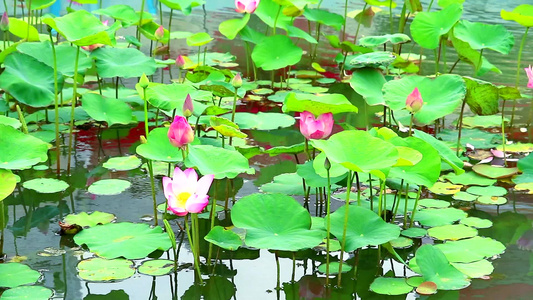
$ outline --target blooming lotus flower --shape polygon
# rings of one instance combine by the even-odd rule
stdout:
[[[177,147],[182,148],[194,140],[194,133],[186,118],[182,116],[176,116],[169,129],[168,134],[169,139],[171,144]]]
[[[235,0],[236,11],[240,13],[253,13],[257,8],[259,4],[260,0]]]
[[[409,94],[406,100],[406,109],[411,112],[414,113],[418,112],[421,109],[423,105],[423,100],[419,91],[417,87],[411,92],[413,93]]]
[[[164,36],[164,28],[161,24],[156,30],[154,34],[154,35],[157,40],[161,40]]]
[[[526,73],[528,78],[528,82],[527,87],[529,88],[533,88],[533,69],[531,65],[527,68],[525,68]]]
[[[178,55],[177,59],[176,57],[176,63],[175,61],[176,66],[180,68],[180,69],[184,67],[186,63],[184,57],[182,55]]]
[[[234,88],[238,88],[242,87],[243,83],[242,77],[241,77],[240,73],[237,73],[233,78],[231,81],[231,83]]]
[[[188,94],[184,102],[183,107],[183,116],[185,116],[187,118],[191,116],[193,112],[193,104],[192,99],[189,94]]]
[[[314,114],[307,111],[305,111],[300,114],[300,131],[306,139],[323,139],[327,138],[331,134],[334,121],[332,113],[325,113],[320,115],[316,120]]]
[[[4,32],[9,30],[9,18],[7,12],[4,12],[1,18],[0,23],[0,31],[2,31]]]
[[[198,176],[196,172],[192,167],[183,171],[177,167],[174,171],[173,178],[163,177],[163,186],[164,192],[168,205],[168,210],[179,216],[184,216],[190,213],[200,213],[208,204],[209,195],[207,195],[215,175],[206,175],[198,180]]]

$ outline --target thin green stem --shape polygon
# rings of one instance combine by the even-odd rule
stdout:
[[[137,38],[140,42],[140,32],[139,28],[142,26],[144,10],[145,2],[145,0],[142,0],[141,5],[139,21],[137,28]]]
[[[348,0],[345,0],[344,13],[344,21],[342,35],[342,41],[346,40],[345,39],[346,29],[347,18],[348,8]]]
[[[273,27],[273,31],[272,35],[275,35],[276,33],[277,22],[281,11],[282,7],[280,4],[274,21]]]
[[[389,0],[389,17],[390,29],[390,33],[393,34],[394,32],[393,23],[392,6],[393,0]]]
[[[184,224],[185,222],[186,232],[187,236],[191,250],[193,253],[194,260],[194,264],[198,278],[201,284],[203,284],[203,280],[201,275],[199,263],[199,259],[197,255],[196,251],[192,238],[188,221],[188,214],[187,216],[186,214]]]
[[[53,59],[54,83],[54,101],[55,123],[55,134],[56,156],[56,168],[57,175],[59,178],[61,168],[60,159],[60,146],[59,127],[58,96],[58,79],[57,62],[57,58],[55,48],[51,31],[49,33]]]
[[[0,256],[4,255],[3,254],[4,236],[5,218],[4,206],[4,202],[2,201],[0,201],[0,225],[1,229],[0,236]]]
[[[149,160],[148,159],[147,164],[149,171],[150,180],[152,197],[153,203],[154,221],[154,225],[157,226],[158,224],[157,208],[157,204],[155,188],[154,174],[153,169],[153,165],[151,160]]]
[[[410,223],[410,229],[413,226],[416,210],[418,206],[418,202],[420,198],[421,191],[421,187],[419,187],[416,198],[412,213]]]
[[[408,134],[409,137],[412,136],[412,129],[414,117],[414,115],[415,114],[411,113],[410,120],[410,122]]]
[[[145,132],[145,137],[148,138],[149,131],[148,120],[148,102],[146,98],[146,88],[147,87],[143,88],[143,94],[144,110],[144,114]]]
[[[341,287],[342,268],[343,266],[344,253],[346,242],[347,225],[348,221],[349,213],[349,203],[351,188],[352,185],[355,177],[352,173],[352,171],[350,171],[348,176],[347,185],[347,192],[345,204],[345,209],[344,222],[342,239],[341,244],[340,258],[339,261],[338,279],[337,283],[338,287]]]
[[[430,11],[433,4],[434,0],[431,0],[431,1],[428,7],[427,11],[429,12]]]
[[[456,155],[459,156],[459,152],[461,147],[461,141],[460,143],[462,131],[463,119],[464,109],[466,104],[466,100],[464,100],[462,105],[460,114],[459,119],[458,129],[459,129],[458,133]]]
[[[69,127],[69,138],[68,157],[67,170],[67,174],[70,174],[71,160],[72,147],[73,139],[73,133],[74,121],[75,109],[77,101],[77,85],[78,69],[80,49],[80,46],[77,46],[77,49],[74,69],[73,84],[73,94],[71,102],[71,117]]]
[[[520,79],[520,69],[521,61],[523,50],[528,32],[530,28],[531,27],[526,27],[526,31],[525,31],[521,41],[517,62],[517,67],[516,76],[515,87],[518,88]],[[513,103],[512,114],[510,124],[509,124],[511,129],[512,128],[514,123],[514,119],[516,106],[516,100],[514,100]],[[503,110],[502,112],[502,119],[503,117]],[[504,152],[504,158],[505,156],[505,150]]]
[[[32,4],[32,0],[29,0],[28,3],[28,20],[27,22],[29,26],[27,26],[27,29],[26,40],[29,41],[29,35],[30,29],[32,22],[31,15],[32,17],[32,10],[31,8]]]
[[[405,198],[404,213],[403,228],[406,229],[407,229],[407,223],[408,205],[408,200],[407,202],[408,197],[409,187],[409,183],[407,183],[405,191]]]
[[[506,145],[505,126],[505,120],[504,116],[506,100],[504,98],[502,106],[502,118],[501,123],[502,141],[502,149],[504,161],[504,165],[505,167],[507,166],[506,151]]]
[[[326,167],[327,175],[327,184],[326,215],[326,219],[327,223],[326,227],[327,231],[326,242],[326,253],[327,251],[326,258],[326,286],[330,285],[329,284],[330,266],[329,267],[330,257],[330,234],[331,228],[330,209],[331,187],[330,169]]]

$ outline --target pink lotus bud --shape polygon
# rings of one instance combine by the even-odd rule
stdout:
[[[155,32],[154,35],[157,40],[161,40],[164,36],[164,28],[161,24]]]
[[[193,104],[192,99],[189,94],[188,94],[184,102],[183,107],[183,116],[187,117],[186,118],[190,117],[193,113]]]
[[[177,59],[176,57],[176,63],[175,61],[176,66],[180,68],[180,69],[184,67],[186,63],[184,57],[182,55],[178,55]]]
[[[316,120],[314,114],[307,111],[305,111],[300,114],[300,121],[299,123],[300,127],[300,131],[306,139],[325,139],[331,135],[332,129],[334,122],[332,113],[327,113],[321,114]]]
[[[103,25],[108,26],[109,22],[109,20],[106,20],[102,22]]]
[[[248,13],[252,14],[257,8],[259,4],[260,0],[235,0],[236,11],[240,13]]]
[[[238,88],[242,87],[243,83],[242,77],[241,77],[240,73],[237,73],[233,78],[231,82],[231,85],[232,83],[233,87]]]
[[[533,69],[531,65],[527,68],[525,68],[526,73],[528,78],[528,82],[527,87],[529,88],[533,88]]]
[[[0,31],[2,31],[4,32],[9,30],[9,18],[7,12],[4,12],[0,21]]]
[[[168,134],[169,139],[171,144],[176,147],[182,148],[194,140],[194,133],[186,118],[182,116],[176,116],[169,129]]]
[[[423,100],[419,91],[416,87],[411,94],[409,94],[406,100],[406,109],[412,113],[416,113],[417,112],[422,108],[423,104]]]

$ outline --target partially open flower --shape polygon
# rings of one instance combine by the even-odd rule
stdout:
[[[302,134],[307,139],[324,139],[330,136],[334,122],[332,113],[327,113],[321,114],[316,120],[313,113],[305,111],[300,114],[300,130]]]
[[[528,82],[527,87],[529,88],[533,88],[533,69],[531,65],[527,68],[525,68],[526,73],[528,78]]]
[[[154,34],[154,35],[157,40],[159,40],[163,39],[165,31],[164,33],[164,28],[161,24],[156,30]]]
[[[4,12],[1,18],[0,23],[0,31],[2,31],[4,32],[9,30],[9,18],[7,12]]]
[[[236,11],[240,13],[253,13],[257,8],[259,4],[260,0],[235,0]]]
[[[177,167],[174,171],[173,178],[163,177],[163,186],[164,192],[168,205],[168,210],[179,216],[184,216],[190,213],[200,213],[208,204],[209,195],[207,195],[215,175],[206,175],[198,180],[198,176],[196,172],[192,167],[183,171]]]
[[[176,116],[169,129],[168,134],[169,139],[171,144],[177,147],[182,148],[190,143],[194,140],[194,133],[190,125],[185,117],[181,116]]]
[[[183,107],[183,116],[187,117],[186,118],[190,117],[193,113],[193,104],[192,99],[189,94],[188,94],[184,102]]]
[[[186,63],[184,57],[182,55],[178,55],[177,59],[176,57],[176,63],[175,61],[176,66],[180,68],[180,69],[184,67]]]
[[[412,113],[416,113],[417,112],[422,108],[423,104],[423,100],[419,91],[416,87],[408,96],[406,100],[406,109]]]
[[[234,88],[238,88],[242,87],[243,83],[243,81],[240,73],[237,73],[233,78],[231,82]]]

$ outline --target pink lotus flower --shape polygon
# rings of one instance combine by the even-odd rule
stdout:
[[[187,169],[183,172],[180,168],[176,167],[174,171],[173,178],[163,177],[163,186],[164,192],[168,205],[167,209],[179,216],[184,216],[190,213],[200,213],[208,204],[209,195],[207,195],[215,175],[206,175],[198,180],[198,176],[195,170],[192,168]]]
[[[194,140],[194,133],[190,125],[185,117],[181,116],[175,116],[174,120],[170,126],[168,133],[168,138],[169,136],[170,143],[176,147],[182,148]]]
[[[411,112],[414,113],[418,112],[422,107],[423,105],[423,100],[419,91],[416,87],[408,96],[406,100],[406,109]]]
[[[306,139],[324,139],[330,136],[334,122],[332,113],[325,113],[320,115],[316,120],[314,114],[307,111],[305,111],[300,114],[300,131]]]
[[[189,94],[188,94],[184,102],[182,110],[183,114],[186,118],[190,117],[193,113],[193,104],[192,99]]]
[[[0,31],[2,31],[4,32],[9,30],[9,18],[7,12],[4,12],[1,18],[0,23]]]
[[[161,24],[156,30],[154,34],[154,35],[157,40],[161,40],[164,36],[164,28]]]
[[[531,65],[527,68],[525,68],[526,73],[528,78],[528,82],[527,87],[529,88],[533,88],[533,69]]]
[[[240,13],[248,13],[252,14],[257,8],[259,4],[260,0],[235,0],[236,11]]]
[[[175,61],[176,66],[180,68],[180,69],[184,67],[186,63],[184,57],[181,55],[179,55],[176,59],[176,63]]]

